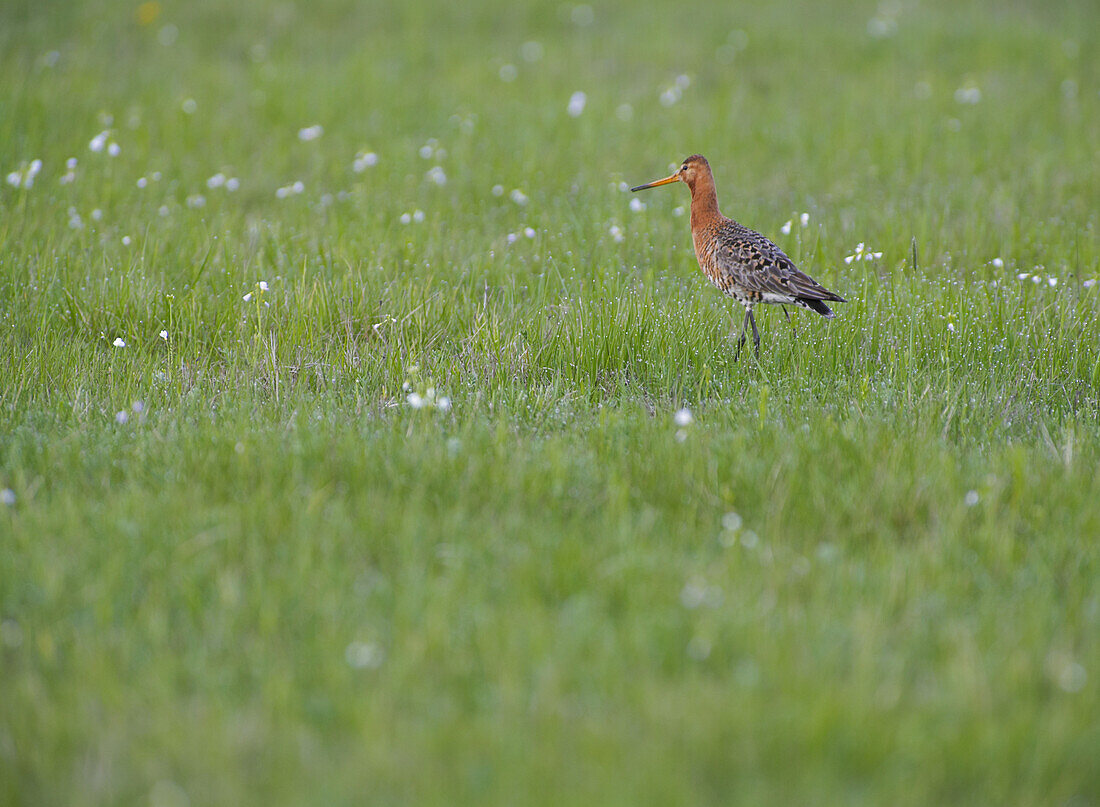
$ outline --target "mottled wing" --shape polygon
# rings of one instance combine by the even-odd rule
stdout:
[[[764,301],[773,302],[804,300],[844,301],[841,297],[828,290],[797,268],[778,246],[762,235],[731,221],[722,231],[716,258],[717,267],[738,286],[751,293],[759,294]]]

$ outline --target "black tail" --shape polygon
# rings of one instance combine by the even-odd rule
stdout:
[[[828,318],[832,318],[836,315],[821,299],[813,299],[802,297],[798,301],[806,307]]]

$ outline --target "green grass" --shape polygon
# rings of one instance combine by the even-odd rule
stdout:
[[[1092,3],[717,4],[711,9],[671,4],[549,4],[169,3],[145,26],[131,2],[15,3],[0,5],[0,178],[38,157],[44,165],[31,189],[0,185],[0,486],[11,503],[0,506],[0,803],[16,805],[385,804],[1100,805],[1100,219],[1100,16]],[[619,185],[649,181],[694,151],[711,158],[724,212],[770,235],[810,274],[848,299],[836,319],[762,312],[763,354],[734,361],[729,332],[740,311],[709,286],[693,262],[683,186],[648,191],[638,212]],[[432,388],[451,408],[412,409],[406,396]],[[89,151],[89,140],[106,129],[121,154]],[[659,100],[681,75],[691,82],[670,107]],[[240,179],[238,191],[206,187],[217,172]],[[884,257],[844,263],[860,241]],[[588,94],[582,116],[565,113],[574,91]],[[379,162],[356,174],[356,154],[370,150]],[[325,134],[302,142],[298,130],[316,123]],[[75,155],[75,181],[58,182]],[[977,104],[954,97],[977,86]]]

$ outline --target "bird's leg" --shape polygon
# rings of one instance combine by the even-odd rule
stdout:
[[[754,342],[755,356],[759,358],[761,338],[751,310],[750,308],[747,313],[747,318],[752,327]]]
[[[746,310],[746,315],[743,321],[741,333],[737,345],[737,350],[735,354],[734,361],[738,361],[742,347],[744,346],[747,337],[746,332],[751,316],[751,311]]]

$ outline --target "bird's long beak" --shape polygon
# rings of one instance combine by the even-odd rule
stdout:
[[[676,173],[668,177],[656,181],[631,188],[631,191],[634,192],[645,189],[666,185],[679,180],[679,173]]]

